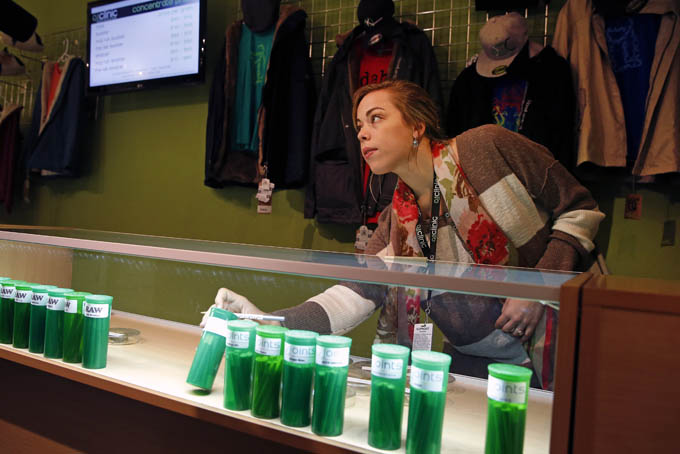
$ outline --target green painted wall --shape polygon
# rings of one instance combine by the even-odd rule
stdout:
[[[304,194],[301,190],[276,191],[272,216],[257,215],[253,188],[233,187],[217,191],[202,185],[208,93],[225,28],[238,17],[238,0],[210,0],[207,43],[207,81],[203,86],[177,87],[100,98],[97,121],[91,121],[85,154],[85,174],[80,179],[33,181],[28,204],[18,202],[12,215],[0,214],[0,223],[51,225],[233,242],[340,251],[352,251],[353,228],[325,225],[302,218]],[[229,286],[249,297],[267,311],[294,304],[326,288],[329,281],[280,276],[109,255],[78,253],[74,260],[74,288],[114,294],[116,308],[196,324],[219,286]],[[672,247],[660,247],[662,223],[668,218],[679,219],[680,204],[667,201],[668,186],[644,192],[643,221],[622,220],[622,195],[609,184],[591,187],[608,217],[598,237],[614,273],[669,279],[680,279],[680,240]],[[405,0],[397,3],[397,11],[423,26],[450,27],[455,35],[449,47],[448,31],[433,31],[446,97],[455,76],[464,67],[467,0],[455,0],[453,14],[448,14],[449,2]],[[21,0],[17,1],[39,18],[39,32],[54,49],[62,44],[48,42],[57,32],[85,27],[85,0]],[[327,40],[353,26],[352,1],[341,0],[311,1],[298,2],[308,11],[315,41],[324,37],[322,26],[338,15],[340,24],[325,35]],[[367,354],[376,322],[372,320],[354,331],[356,354]],[[541,36],[543,29],[542,11],[530,12],[531,36]],[[472,41],[481,26],[485,14],[473,12]],[[560,1],[552,1],[548,26],[551,35]],[[415,15],[416,8],[426,12],[428,5],[442,13]],[[315,43],[312,56],[320,55],[320,48]],[[314,66],[320,71],[322,59],[315,59]],[[335,47],[328,46],[327,59]],[[471,44],[471,55],[478,50]]]

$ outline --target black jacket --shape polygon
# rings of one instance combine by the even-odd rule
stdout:
[[[371,216],[389,204],[397,181],[396,175],[374,176],[371,181],[371,189],[364,208],[363,183],[363,163],[359,144],[351,115],[352,110],[351,97],[359,86],[359,60],[354,54],[353,45],[365,36],[363,26],[357,26],[344,41],[326,70],[315,114],[311,156],[310,179],[307,189],[304,214],[306,218],[316,217],[320,223],[358,224],[363,221],[364,215]],[[390,78],[413,81],[425,88],[439,106],[443,105],[437,62],[429,39],[422,30],[409,23],[398,23],[385,38],[394,43],[393,57],[390,69]]]
[[[570,67],[566,60],[558,55],[552,47],[547,46],[534,56],[529,58],[528,44],[513,61],[508,68],[507,75],[496,78],[489,78],[479,75],[476,70],[476,64],[472,64],[461,72],[453,85],[448,106],[446,133],[452,137],[472,128],[486,124],[493,124],[492,106],[493,86],[503,77],[515,77],[527,80],[528,86],[523,110],[524,116],[518,132],[526,137],[547,147],[562,164],[569,169],[574,169],[576,157],[573,150],[575,103]]]
[[[291,5],[285,5],[280,8],[279,19],[277,23],[262,97],[262,105],[259,112],[259,149],[256,153],[242,153],[230,149],[230,121],[233,116],[238,66],[238,53],[243,20],[237,21],[228,28],[221,58],[216,67],[209,100],[206,136],[205,185],[217,188],[230,184],[257,184],[265,175],[263,168],[267,168],[267,177],[275,183],[277,189],[304,185],[307,179],[311,133],[316,97],[308,46],[304,33],[307,14],[302,10]]]

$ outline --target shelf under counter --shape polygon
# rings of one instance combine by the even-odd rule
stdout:
[[[93,411],[100,411],[93,421],[99,421],[102,409],[96,406],[107,408],[119,419],[126,416],[125,401],[137,401],[160,410],[190,418],[164,424],[149,424],[146,431],[131,432],[135,439],[126,441],[139,446],[159,446],[159,436],[172,440],[175,430],[182,430],[189,437],[201,437],[195,442],[203,446],[212,438],[221,439],[218,428],[230,429],[229,445],[238,446],[237,435],[245,437],[241,442],[257,452],[256,444],[260,442],[267,445],[266,449],[289,452],[386,452],[371,448],[367,443],[367,437],[370,396],[359,392],[349,400],[345,413],[344,433],[337,437],[320,437],[312,433],[309,427],[300,429],[283,426],[278,419],[263,420],[252,417],[249,411],[231,411],[223,408],[223,366],[221,366],[211,393],[205,394],[184,382],[202,331],[197,327],[113,310],[111,326],[138,329],[141,333],[137,344],[109,346],[107,368],[98,370],[89,370],[6,345],[0,345],[0,358],[4,358],[4,382],[9,373],[17,378],[11,386],[30,386],[30,379],[20,378],[34,371],[45,373],[43,382],[65,379],[103,391],[96,395],[113,394],[127,398],[109,405],[103,402],[90,402]],[[452,390],[448,395],[441,452],[472,453],[483,452],[486,427],[486,381],[457,375]],[[524,453],[544,453],[549,451],[553,393],[532,389],[529,393]],[[28,432],[39,430],[34,427],[22,428],[22,420],[5,412],[26,411],[11,406],[0,410],[0,432],[5,433],[10,426],[16,429],[15,437],[36,441]],[[47,404],[53,420],[73,417],[66,408],[49,404],[49,388],[38,395],[26,388],[26,403],[37,407]],[[41,433],[36,439],[48,440],[66,447],[73,447],[77,443],[71,439],[55,440],[56,435]],[[10,363],[25,366],[20,373],[14,373]],[[404,409],[403,435],[405,439],[408,408]],[[73,451],[66,449],[60,452],[88,451],[85,443]],[[18,407],[21,401],[14,395],[9,401]],[[135,406],[134,414],[143,419],[143,411]],[[116,439],[107,442],[110,447],[125,441]],[[80,422],[91,417],[80,414]],[[152,441],[139,440],[148,435]],[[220,448],[227,447],[224,439]],[[5,387],[3,394],[11,392]]]

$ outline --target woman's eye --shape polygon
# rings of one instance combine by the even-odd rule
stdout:
[[[371,123],[374,123],[380,120],[380,116],[376,115],[372,115],[370,121],[371,119]]]

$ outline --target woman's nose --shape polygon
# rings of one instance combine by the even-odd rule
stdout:
[[[360,128],[357,134],[358,139],[359,141],[366,140],[368,139],[367,134],[365,130],[365,128],[361,127],[363,128]]]

